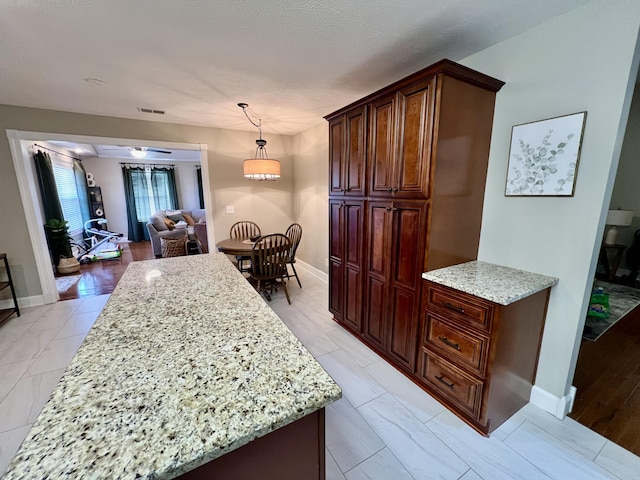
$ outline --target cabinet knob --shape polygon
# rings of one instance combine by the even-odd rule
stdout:
[[[392,208],[388,206],[384,208],[387,210],[385,211],[391,211],[392,209]]]
[[[398,191],[398,187],[394,187],[392,190],[393,192],[397,192]]]
[[[391,192],[392,190],[391,186],[390,188],[389,186],[386,190],[387,192]]]

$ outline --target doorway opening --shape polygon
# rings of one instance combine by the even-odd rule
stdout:
[[[206,212],[208,237],[213,241],[213,213],[212,194],[210,186],[207,156],[207,146],[203,144],[193,144],[104,137],[7,130],[7,134],[17,178],[33,252],[42,290],[42,303],[53,303],[61,299],[55,279],[50,256],[42,226],[45,222],[37,185],[38,183],[30,149],[34,142],[68,142],[82,144],[110,146],[114,148],[120,148],[124,146],[143,146],[150,149],[196,151],[202,171],[202,178],[208,179],[202,183],[203,197]],[[139,255],[132,255],[131,260],[142,259]]]

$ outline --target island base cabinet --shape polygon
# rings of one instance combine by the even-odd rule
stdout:
[[[325,480],[325,412],[323,408],[269,434],[254,440],[248,444],[230,452],[177,478],[187,480],[203,480],[222,479],[245,480]]]

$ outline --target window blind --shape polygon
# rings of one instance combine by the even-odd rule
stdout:
[[[57,159],[52,160],[54,174],[60,202],[65,220],[69,222],[68,225],[70,235],[76,235],[83,231],[84,227],[82,218],[82,214],[77,192],[74,172],[71,164]]]

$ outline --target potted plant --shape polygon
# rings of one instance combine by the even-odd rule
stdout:
[[[50,219],[44,225],[48,244],[52,257],[53,261],[56,266],[58,272],[63,274],[76,272],[79,271],[80,265],[73,255],[71,247],[71,237],[68,230],[68,220]]]

